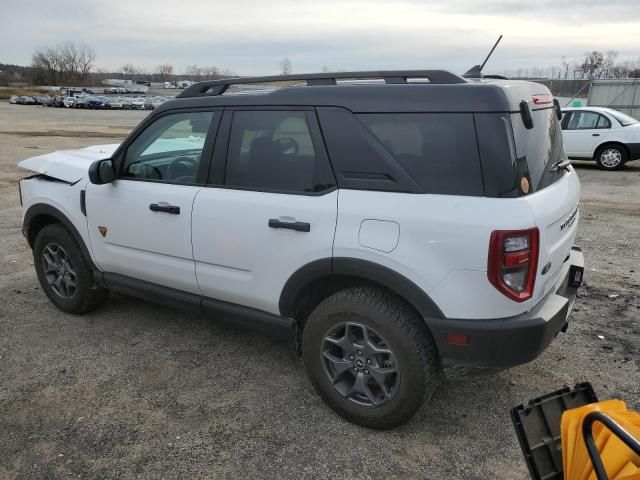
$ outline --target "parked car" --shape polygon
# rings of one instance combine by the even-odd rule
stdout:
[[[166,101],[167,101],[167,99],[163,97],[149,97],[145,98],[145,109],[150,110],[152,110],[156,108]]]
[[[20,103],[20,98],[18,96],[14,95],[13,94],[10,98],[9,103],[12,104],[16,104]]]
[[[145,99],[143,98],[130,98],[129,105],[130,109],[143,110],[145,109]]]
[[[69,108],[74,108],[77,100],[76,97],[68,96],[66,97],[64,97],[63,102],[64,107]]]
[[[122,99],[118,97],[108,97],[106,100],[106,108],[111,109],[122,109],[124,108],[124,104],[123,99]]]
[[[76,108],[87,108],[88,104],[88,99],[89,97],[85,94],[80,94],[82,95],[77,95],[75,96],[76,100],[74,106]]]
[[[65,106],[64,103],[64,96],[59,95],[54,97],[50,105],[50,106],[59,108]]]
[[[20,97],[19,98],[19,104],[26,105],[34,105],[36,104],[35,99],[29,96],[22,96]]]
[[[45,106],[50,106],[53,100],[54,99],[50,96],[46,95],[44,96],[42,96],[38,97],[38,104]]]
[[[20,180],[24,233],[33,251],[35,268],[43,291],[61,311],[84,314],[100,306],[111,289],[214,313],[243,324],[293,337],[314,387],[331,408],[349,420],[368,427],[389,428],[405,422],[434,391],[441,373],[458,376],[477,370],[508,368],[535,359],[566,326],[583,274],[583,255],[575,245],[581,185],[562,148],[560,113],[546,87],[526,81],[477,79],[470,81],[445,71],[363,72],[210,81],[198,84],[152,111],[122,144],[50,153],[22,161],[18,166],[45,175]],[[287,87],[260,94],[221,95],[230,86],[287,79],[323,85]],[[338,82],[356,78],[382,79],[389,84]]]
[[[615,170],[621,168],[629,161],[640,159],[640,123],[637,119],[611,108],[596,107],[563,108],[562,130],[565,150],[570,159],[589,160],[594,160],[601,169],[608,170]]]
[[[103,109],[107,108],[107,100],[105,97],[95,96],[91,96],[86,98],[86,107],[90,109]]]

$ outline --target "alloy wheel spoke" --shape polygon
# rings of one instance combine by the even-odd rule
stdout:
[[[334,384],[338,381],[339,377],[346,371],[351,370],[353,361],[348,360],[339,358],[330,353],[325,351],[323,355],[329,362],[332,367],[333,373],[332,380]]]
[[[381,367],[373,366],[368,369],[371,377],[378,385],[381,389],[386,397],[388,398],[390,394],[387,384],[388,377],[396,372],[395,367]]]
[[[363,372],[359,372],[356,376],[353,384],[347,391],[345,396],[350,397],[356,394],[365,394],[365,380]]]
[[[65,275],[63,278],[64,287],[66,292],[67,297],[68,296],[72,295],[75,290],[75,281],[71,279],[70,275]]]
[[[52,272],[57,271],[57,266],[50,253],[49,253],[45,251],[43,254],[45,273],[49,273]]]
[[[352,342],[348,335],[348,331],[346,330],[344,335],[338,338],[330,336],[325,339],[328,342],[340,348],[345,354],[351,351],[352,347]]]
[[[52,284],[52,286],[61,296],[65,296],[65,294],[63,288],[63,277],[59,274],[55,279]]]

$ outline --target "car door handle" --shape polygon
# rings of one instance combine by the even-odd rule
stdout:
[[[268,224],[269,228],[284,229],[289,229],[302,232],[310,232],[310,224],[305,222],[298,222],[296,221],[292,222],[288,222],[282,221],[278,219],[269,219]]]
[[[601,135],[597,133],[593,133],[595,134],[592,134],[592,136],[597,137]]]
[[[149,205],[149,209],[152,211],[157,212],[164,212],[172,214],[180,214],[180,207],[166,204],[164,204],[153,203]]]

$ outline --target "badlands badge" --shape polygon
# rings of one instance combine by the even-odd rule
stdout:
[[[103,237],[105,237],[107,232],[107,228],[103,226],[98,226],[98,229],[100,233]]]

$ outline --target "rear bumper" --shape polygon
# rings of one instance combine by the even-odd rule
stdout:
[[[486,320],[436,319],[429,323],[436,342],[445,374],[450,377],[460,376],[479,370],[501,370],[531,361],[544,351],[560,331],[566,330],[569,315],[574,304],[578,287],[571,285],[571,274],[577,269],[581,271],[584,267],[584,258],[582,253],[577,247],[573,247],[570,255],[563,266],[562,274],[563,281],[555,291],[551,292],[530,311],[514,317]],[[447,335],[468,336],[469,340],[467,345],[451,345],[446,342]]]

